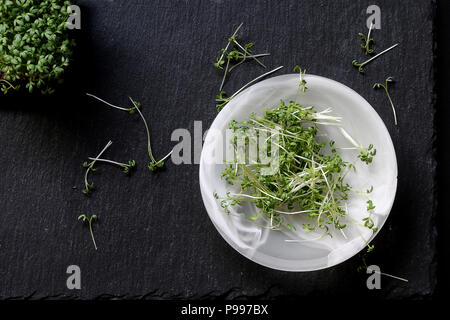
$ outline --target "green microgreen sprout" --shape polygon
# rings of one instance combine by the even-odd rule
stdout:
[[[373,158],[376,154],[376,150],[371,143],[367,148],[364,147],[359,143],[354,140],[350,134],[348,134],[346,130],[342,128],[340,128],[340,130],[342,134],[354,147],[355,148],[345,148],[348,149],[356,149],[360,151],[358,157],[361,161],[367,163],[365,164],[369,164],[373,162]]]
[[[229,101],[230,101],[237,95],[252,84],[269,75],[283,68],[283,66],[281,66],[274,69],[259,76],[246,84],[229,97],[226,97],[226,93],[222,90],[216,97],[216,102],[218,102],[216,105],[217,111],[220,112]]]
[[[90,193],[94,188],[94,183],[89,183],[88,178],[89,173],[91,172],[95,172],[97,168],[94,168],[94,164],[96,163],[97,159],[101,157],[106,150],[112,145],[112,141],[109,141],[99,154],[94,158],[96,159],[90,162],[91,163],[85,162],[83,163],[83,167],[86,168],[84,179],[85,188],[81,191],[86,195],[89,195]]]
[[[392,100],[389,93],[388,88],[388,84],[394,82],[394,81],[393,77],[390,76],[386,78],[385,83],[386,84],[379,83],[375,83],[373,87],[374,89],[383,88],[386,93],[387,96],[391,106],[393,112],[394,120],[395,125],[397,125],[397,120],[396,111]]]
[[[142,120],[144,124],[147,136],[147,146],[148,154],[150,158],[150,164],[149,162],[148,167],[151,171],[155,171],[160,168],[164,167],[164,162],[167,158],[171,156],[173,149],[168,154],[158,161],[153,155],[151,144],[150,131],[146,120],[141,111],[141,104],[129,97],[129,99],[134,107],[128,108],[120,107],[112,104],[94,95],[87,93],[88,96],[92,97],[105,104],[109,106],[119,110],[129,112],[127,113],[133,114],[137,111]]]
[[[135,101],[130,97],[129,98],[130,100],[134,106],[136,111],[138,112],[143,121],[146,130],[147,138],[147,146],[148,154],[151,160],[148,166],[148,167],[151,171],[155,171],[159,168],[162,168],[164,165],[164,161],[172,154],[173,150],[173,149],[165,156],[160,160],[158,162],[153,155],[151,145],[150,131],[147,122],[142,113],[139,109],[138,104],[139,106],[139,103]]]
[[[95,240],[92,227],[92,223],[98,221],[98,219],[97,215],[91,215],[88,219],[87,215],[83,214],[78,217],[78,220],[85,224],[87,223],[89,227],[91,238],[95,248],[95,250],[97,250],[97,246]]]
[[[358,70],[360,73],[364,73],[364,71],[363,67],[377,58],[382,55],[386,53],[391,50],[397,46],[398,46],[398,43],[384,50],[376,55],[365,61],[359,64],[355,58],[352,62],[352,65],[358,68]]]
[[[256,58],[268,56],[270,56],[270,53],[265,53],[248,55],[240,53],[240,55],[239,57],[240,61],[229,68],[228,73],[232,72],[233,68],[234,69],[243,63],[251,59]]]
[[[405,282],[410,282],[407,279],[399,277],[386,273],[380,272],[371,268],[369,267],[371,266],[365,268],[367,269],[365,270],[369,270],[367,271],[372,272],[385,276],[395,279]]]
[[[370,37],[373,26],[373,22],[371,22],[368,33],[367,37],[363,34],[362,33],[358,33],[363,43],[361,45],[362,50],[364,51],[366,55],[368,55],[372,54],[374,50],[370,48],[370,45],[375,43],[374,42],[373,38]]]
[[[252,48],[255,44],[251,42],[242,46],[237,40],[237,34],[243,24],[242,22],[228,40],[226,47],[220,50],[220,56],[215,60],[214,66],[218,69],[224,70],[224,72],[220,86],[218,91],[222,91],[228,73],[232,71],[236,67],[249,59],[253,59],[254,60],[263,67],[266,68],[266,66],[257,58],[269,55],[270,54],[252,54]],[[235,65],[230,65],[233,63]]]
[[[367,203],[367,211],[369,212],[369,216],[365,218],[361,219],[364,221],[364,226],[373,231],[374,233],[378,231],[378,228],[374,227],[374,223],[372,219],[373,211],[375,209],[375,205],[374,207],[372,200],[368,199],[366,203]]]
[[[85,94],[113,108],[124,111],[128,112],[130,114],[134,114],[136,110],[137,109],[141,108],[141,106],[139,102],[135,102],[135,106],[134,106],[130,108],[126,108],[114,105],[92,94],[88,93]]]
[[[372,272],[385,276],[402,281],[407,282],[408,282],[408,280],[404,278],[399,277],[386,273],[380,272],[371,268],[367,265],[366,260],[366,253],[365,253],[361,256],[362,260],[362,265],[358,266],[357,270],[358,272],[367,271]],[[372,245],[372,249],[373,251],[373,247]]]
[[[1,87],[1,91],[6,95],[7,93],[10,89],[17,90],[21,87],[19,85],[13,86],[9,81],[2,79],[0,79]]]
[[[122,163],[115,161],[107,159],[99,158],[95,158],[89,157],[89,160],[94,161],[102,162],[111,164],[116,165],[122,168],[122,169],[125,174],[129,174],[136,166],[136,162],[133,160],[128,161],[128,163]],[[89,165],[86,161],[84,165]]]
[[[301,67],[298,65],[296,65],[293,70],[294,72],[298,72],[299,74],[300,79],[299,84],[299,88],[303,95],[305,93],[307,89],[306,84],[306,80],[305,82],[304,78],[303,78],[306,73],[306,70],[304,70],[302,71]]]

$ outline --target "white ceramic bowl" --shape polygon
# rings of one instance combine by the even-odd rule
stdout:
[[[299,74],[289,74],[268,79],[251,86],[228,103],[215,119],[205,139],[200,162],[200,184],[203,200],[210,219],[224,239],[241,254],[255,262],[274,269],[289,271],[310,271],[331,267],[348,259],[364,248],[375,236],[370,229],[350,223],[344,230],[344,234],[339,233],[319,239],[321,233],[307,233],[299,227],[295,232],[272,231],[259,227],[246,218],[257,210],[253,206],[233,207],[232,214],[226,214],[220,206],[220,202],[213,197],[214,191],[223,196],[231,187],[219,176],[225,166],[211,162],[211,153],[218,145],[216,132],[224,132],[231,120],[241,121],[247,119],[251,113],[262,114],[263,110],[272,109],[280,104],[280,100],[294,100],[298,90]],[[373,218],[376,226],[380,229],[386,220],[393,205],[397,184],[397,165],[395,151],[389,134],[382,120],[368,102],[353,90],[338,82],[323,77],[312,75],[305,75],[307,92],[296,101],[305,106],[313,105],[318,112],[331,106],[333,115],[342,117],[342,127],[363,146],[374,145],[377,151],[372,164],[367,165],[357,159],[358,151],[344,150],[339,152],[343,160],[355,163],[357,172],[346,177],[346,181],[356,190],[365,190],[373,185],[373,192],[369,195],[375,206]],[[367,215],[365,198],[353,193],[348,202],[348,215],[353,222],[361,223],[361,219]],[[352,147],[335,125],[319,127],[340,147]]]

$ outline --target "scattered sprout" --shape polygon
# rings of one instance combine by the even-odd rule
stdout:
[[[226,97],[226,93],[222,90],[216,97],[216,103],[217,101],[216,107],[218,112],[220,112],[229,101],[230,101],[237,95],[252,84],[269,75],[283,68],[283,66],[281,66],[274,69],[259,76],[246,84],[229,97]]]
[[[373,87],[374,89],[383,88],[386,93],[387,96],[391,106],[393,112],[394,120],[395,125],[397,125],[397,120],[396,111],[393,103],[388,90],[388,84],[394,82],[394,81],[393,77],[389,76],[385,81],[385,84],[379,83],[375,83]]]
[[[83,223],[87,223],[89,227],[91,238],[95,248],[96,251],[97,249],[97,247],[93,233],[92,227],[92,223],[97,221],[98,219],[97,215],[91,215],[88,219],[87,215],[83,214],[78,217],[78,220],[82,222]]]
[[[306,73],[306,70],[302,70],[299,65],[296,65],[293,70],[295,71],[293,72],[298,72],[300,77],[299,86],[300,89],[302,93],[305,93],[307,89],[306,84],[306,82],[303,77]]]
[[[359,64],[355,58],[352,62],[352,65],[358,68],[358,70],[360,73],[364,73],[364,71],[363,67],[380,56],[386,53],[391,50],[397,46],[398,46],[398,43],[384,50],[376,55],[365,61]]]
[[[370,48],[371,44],[374,44],[374,42],[373,38],[370,37],[373,26],[373,22],[372,22],[369,29],[367,37],[363,34],[362,33],[358,33],[363,43],[361,45],[362,50],[364,51],[366,55],[368,55],[372,54],[374,50]]]
[[[95,172],[97,168],[94,168],[94,164],[96,163],[98,158],[100,158],[107,149],[112,145],[112,141],[109,141],[99,154],[94,158],[96,159],[90,162],[91,163],[85,162],[83,163],[83,167],[86,168],[84,179],[85,188],[81,191],[86,195],[89,195],[90,193],[94,188],[94,183],[89,183],[88,178],[89,173],[91,172]]]
[[[88,96],[92,97],[101,102],[113,108],[133,114],[137,112],[141,118],[144,124],[147,136],[147,148],[148,154],[150,158],[150,164],[149,162],[148,167],[151,171],[155,171],[160,168],[164,167],[164,162],[167,158],[171,156],[173,149],[165,156],[161,160],[156,160],[155,156],[154,158],[151,146],[151,142],[150,131],[146,120],[141,111],[141,104],[129,97],[129,99],[134,107],[128,108],[120,107],[112,104],[94,95],[87,93]]]
[[[125,174],[129,174],[136,166],[136,162],[133,160],[128,161],[128,163],[122,163],[115,161],[107,159],[99,158],[93,158],[89,157],[89,160],[93,161],[109,163],[117,166],[122,167],[123,171]],[[89,165],[86,161],[83,165],[86,167],[86,166],[90,166]]]

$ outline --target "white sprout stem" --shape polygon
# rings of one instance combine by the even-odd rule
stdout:
[[[235,40],[233,42],[242,50],[246,53],[246,54],[251,56],[250,52],[249,52],[243,47]],[[259,64],[263,67],[266,68],[267,68],[260,60],[253,56],[252,58]]]
[[[233,98],[249,86],[255,82],[256,82],[262,78],[263,78],[283,68],[283,66],[281,66],[259,76],[246,84],[240,89],[233,94],[229,99],[230,100]]]
[[[258,197],[245,194],[241,193],[235,194],[237,193],[230,193],[234,196],[241,197],[245,197],[253,199],[258,199],[256,200],[263,199],[267,199],[264,197]]]
[[[367,41],[369,41],[373,25],[373,22],[371,22],[369,29],[368,36],[367,37]]]
[[[238,63],[229,68],[228,72],[230,72],[239,65],[243,63],[247,60],[251,58],[256,58],[261,57],[268,56],[271,54],[269,53],[262,53],[264,54],[247,55],[241,58],[243,59]]]
[[[380,272],[376,270],[374,270],[369,267],[366,269],[369,270],[371,272],[372,272],[382,275],[393,278],[399,280],[406,282],[410,282],[408,280],[403,278],[399,277],[386,273]]]
[[[160,160],[159,161],[159,162],[164,161],[170,156],[171,156],[172,152],[173,154],[173,148],[169,153]]]
[[[397,125],[397,120],[396,111],[393,103],[387,88],[387,86],[386,84],[385,90],[390,103],[392,108],[394,119],[395,125]]]
[[[227,75],[230,62],[230,59],[227,59],[227,62],[226,66],[220,87],[219,86],[219,91],[222,91],[226,78]]]
[[[302,141],[306,141],[305,140],[289,134],[287,134],[280,132],[276,132],[275,129],[269,130],[271,129],[259,128],[255,127],[254,129],[258,131],[262,131],[271,133],[272,135],[267,138],[266,141],[272,137],[272,136],[276,135],[285,136],[294,139]]]
[[[151,145],[151,141],[149,128],[147,122],[144,117],[142,113],[139,109],[134,101],[130,96],[129,98],[130,100],[135,107],[143,121],[145,126],[147,137],[147,142],[148,142],[147,146],[148,152],[150,159],[154,162],[156,162],[156,160],[153,155],[152,152]]]
[[[255,188],[258,190],[264,194],[265,194],[270,197],[276,200],[281,201],[283,200],[270,194],[266,192],[260,188]]]
[[[4,79],[0,79],[0,82],[4,82],[10,86],[10,88],[14,87],[10,82]]]
[[[85,175],[85,183],[86,189],[88,186],[88,179],[87,181],[88,175],[91,169],[97,160],[93,160],[87,169]],[[112,145],[112,141],[109,141],[99,154],[98,154],[96,158],[100,158],[103,153]]]
[[[111,160],[106,159],[98,158],[89,157],[88,159],[94,161],[96,161],[108,163],[117,165],[122,166],[130,167],[130,165],[128,164],[118,162]]]
[[[363,149],[362,148],[362,146],[355,141],[350,135],[351,134],[348,134],[346,130],[341,127],[340,130],[343,136],[353,145],[359,150]]]
[[[342,125],[338,123],[324,122],[317,122],[319,121],[315,122],[316,124],[325,125],[337,126],[341,126]]]
[[[226,51],[227,51],[230,44],[230,41],[228,41],[228,42],[220,57],[218,61],[221,61],[223,58]],[[231,38],[235,37],[240,28],[242,27],[243,23],[243,21],[237,28],[231,37]]]
[[[114,108],[125,111],[129,111],[132,109],[130,108],[125,108],[114,105],[94,95],[89,93],[86,93],[86,95],[98,100],[98,101],[102,102],[107,105]]]
[[[362,67],[365,65],[369,63],[380,56],[386,53],[394,48],[399,45],[398,43],[386,49],[369,59],[362,63],[357,66]]]
[[[95,249],[96,251],[97,249],[97,247],[95,239],[93,234],[92,225],[92,216],[90,220],[89,218],[89,227],[91,236]]]
[[[272,210],[275,212],[287,215],[292,215],[305,213],[312,212],[317,211],[315,210],[306,210],[293,212],[289,212],[278,210]]]
[[[326,120],[330,120],[334,121],[339,122],[342,120],[342,117],[338,117],[334,116],[326,115],[326,113],[330,113],[332,111],[331,108],[328,108],[320,112],[314,114],[314,119]]]

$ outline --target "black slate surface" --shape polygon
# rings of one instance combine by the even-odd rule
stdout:
[[[433,35],[434,3],[430,1],[377,1],[382,13],[382,29],[374,32],[377,52],[399,41],[400,46],[367,67],[365,75],[361,75],[350,65],[353,59],[364,59],[357,32],[365,32],[366,9],[373,1],[136,1],[81,1],[82,31],[72,31],[78,42],[74,64],[65,84],[54,97],[20,95],[0,98],[0,161],[2,168],[0,183],[0,298],[172,298],[232,298],[296,296],[365,296],[389,298],[427,298],[434,293],[436,285],[436,240],[435,161],[433,156],[435,96],[434,92]],[[227,37],[240,22],[245,22],[240,37],[245,41],[255,41],[255,51],[272,53],[264,61],[269,68],[285,65],[284,73],[289,73],[294,65],[300,64],[311,73],[335,79],[354,89],[370,102],[384,120],[392,137],[397,154],[399,178],[396,200],[388,221],[374,242],[376,249],[368,258],[368,263],[380,265],[382,271],[407,278],[408,283],[382,278],[382,290],[370,291],[365,286],[366,275],[356,272],[362,258],[357,257],[330,269],[306,273],[286,273],[262,267],[241,256],[225,243],[210,222],[203,206],[198,183],[198,165],[174,165],[169,161],[165,171],[153,175],[146,167],[146,139],[140,119],[108,108],[84,96],[84,92],[91,92],[117,104],[126,105],[128,94],[143,103],[144,112],[151,124],[153,150],[159,157],[170,150],[172,130],[185,127],[193,133],[194,120],[202,120],[205,131],[217,114],[213,103],[221,77],[211,64]],[[108,152],[110,158],[122,160],[135,159],[140,167],[131,177],[124,176],[117,168],[105,166],[92,179],[98,187],[90,199],[81,194],[84,173],[81,163],[89,156],[94,156],[109,139],[115,142]],[[238,68],[225,87],[231,92],[265,71],[253,62]],[[398,113],[399,125],[395,128],[390,107],[383,92],[371,89],[373,84],[391,75],[397,80],[391,91]],[[88,230],[75,219],[82,213],[99,215],[100,221],[94,228],[99,251],[93,249]],[[82,290],[66,289],[66,268],[74,263],[82,269]]]

